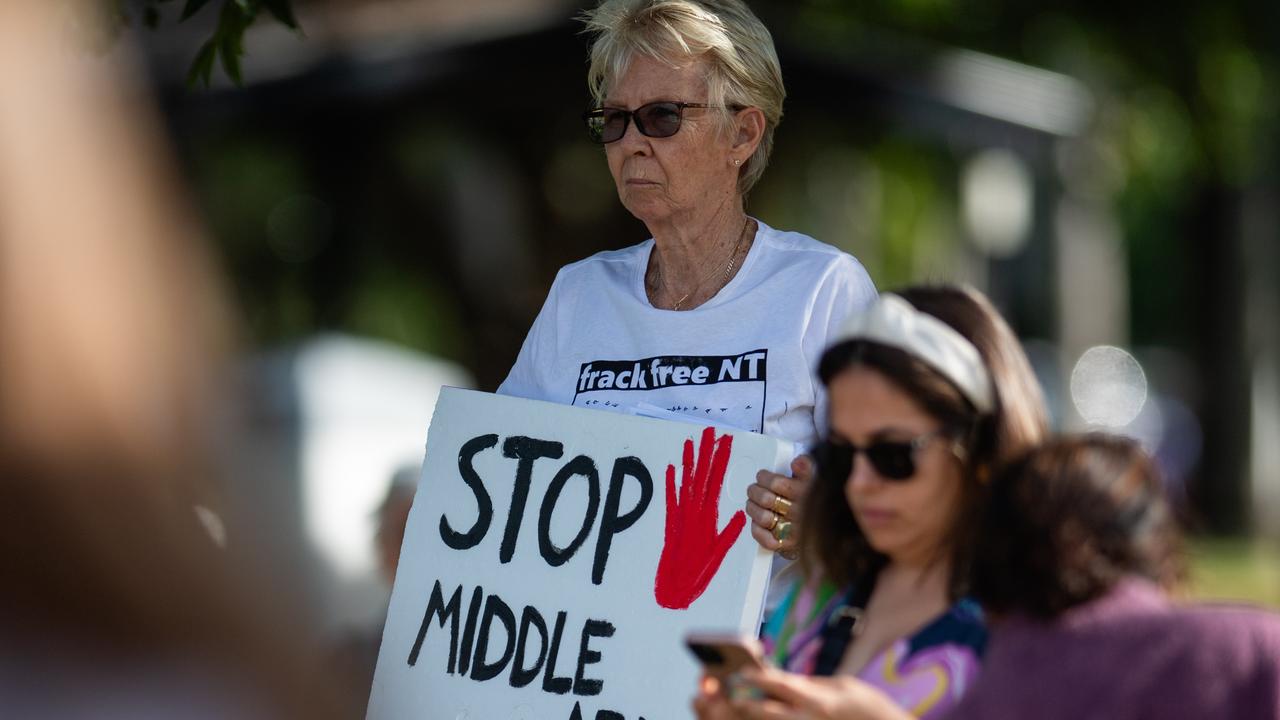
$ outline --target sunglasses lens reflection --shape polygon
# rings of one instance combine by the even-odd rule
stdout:
[[[642,130],[647,136],[657,138],[668,137],[675,134],[679,130],[681,123],[680,107],[672,103],[653,103],[641,107],[635,113]]]
[[[842,484],[846,481],[852,471],[853,451],[852,447],[826,441],[819,444],[815,449],[815,458],[820,474],[831,482]]]
[[[681,104],[669,102],[657,102],[642,106],[634,111],[611,108],[601,108],[587,113],[584,117],[590,139],[594,142],[604,144],[615,142],[625,135],[628,125],[633,119],[640,133],[650,138],[663,138],[672,136],[680,129],[682,118]]]
[[[602,142],[612,142],[621,138],[625,133],[630,116],[630,112],[605,109],[602,115]]]
[[[912,445],[905,443],[895,443],[884,442],[874,444],[867,448],[865,452],[869,460],[882,477],[893,480],[904,480],[910,478],[915,472]]]
[[[824,441],[814,448],[815,457],[821,474],[832,482],[845,483],[852,472],[856,454],[864,454],[878,475],[888,481],[905,481],[915,475],[914,453],[915,449],[910,443],[889,442],[877,442],[866,448],[857,448],[849,444]]]

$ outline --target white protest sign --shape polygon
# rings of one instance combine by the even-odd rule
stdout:
[[[699,669],[682,644],[688,630],[730,630],[756,634],[772,556],[754,542],[741,506],[759,468],[784,468],[791,458],[790,444],[757,435],[448,388],[442,391],[431,424],[423,473],[406,532],[368,709],[369,720],[670,720],[689,717]]]

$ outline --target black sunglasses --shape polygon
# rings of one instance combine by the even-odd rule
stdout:
[[[605,144],[614,142],[624,137],[629,123],[633,120],[640,133],[651,138],[663,138],[672,136],[681,128],[684,108],[707,108],[718,107],[710,104],[660,101],[646,104],[632,110],[603,107],[590,110],[582,115],[590,138],[594,143]],[[735,111],[743,108],[737,106],[730,106]]]
[[[814,448],[812,453],[817,464],[819,474],[833,482],[844,483],[853,471],[854,456],[864,454],[879,476],[888,481],[905,482],[916,474],[915,453],[932,441],[947,434],[941,429],[905,441],[876,441],[864,447],[843,441],[827,439],[819,442]]]

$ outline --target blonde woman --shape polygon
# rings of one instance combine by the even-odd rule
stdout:
[[[584,115],[589,138],[601,145],[622,206],[644,223],[653,237],[635,246],[600,253],[561,269],[500,393],[621,412],[672,413],[788,439],[806,447],[815,440],[826,415],[824,391],[812,371],[824,346],[846,315],[871,303],[876,293],[867,273],[852,256],[804,235],[778,230],[747,214],[746,198],[766,169],[786,92],[770,32],[740,0],[609,0],[585,15],[587,31],[594,36],[588,80],[596,105]],[[790,504],[799,501],[811,472],[806,459],[795,461],[792,477],[761,472],[745,506],[754,536],[765,548],[789,554],[797,547]]]

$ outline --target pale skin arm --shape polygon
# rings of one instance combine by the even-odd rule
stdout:
[[[852,676],[824,677],[808,677],[773,669],[747,674],[744,679],[764,691],[769,697],[764,700],[742,700],[726,701],[737,714],[720,716],[708,716],[708,720],[718,720],[722,717],[740,720],[915,720],[913,716],[876,688]]]
[[[806,455],[802,455],[791,461],[791,477],[763,469],[757,473],[756,482],[748,487],[745,509],[752,522],[751,531],[754,538],[763,548],[788,556],[793,555],[796,550],[800,523],[798,516],[799,506],[812,480],[814,469],[813,459]],[[779,542],[771,532],[775,515],[773,509],[777,496],[791,501],[792,506],[787,519],[793,523],[791,534],[785,541]]]

